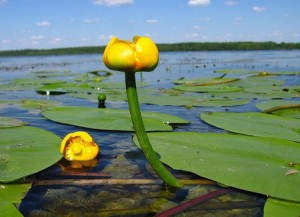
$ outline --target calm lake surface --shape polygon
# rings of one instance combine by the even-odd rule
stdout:
[[[51,185],[33,186],[20,205],[20,210],[24,216],[152,216],[156,213],[183,201],[206,193],[218,188],[218,185],[188,186],[180,190],[166,189],[162,184],[150,185],[87,185],[82,186],[74,185]],[[91,174],[102,174],[111,178],[131,179],[135,178],[156,179],[155,175],[149,167],[140,150],[135,146],[131,140],[133,133],[92,130],[53,122],[43,118],[39,111],[21,108],[17,106],[0,106],[0,116],[14,117],[29,123],[29,125],[49,130],[62,138],[68,133],[83,130],[88,131],[101,148],[99,160],[95,167],[80,170],[72,168],[65,160],[61,161],[33,177],[36,180],[58,180],[67,178],[88,180],[98,178]],[[300,72],[300,50],[290,51],[246,51],[198,52],[175,52],[161,53],[159,65],[154,72],[136,73],[136,79],[150,84],[145,88],[168,89],[174,86],[173,81],[180,79],[207,78],[219,77],[223,75],[214,71],[238,69],[263,72],[280,72],[285,71]],[[53,79],[67,80],[74,75],[65,76],[64,72],[75,73],[77,77],[93,71],[107,70],[103,64],[101,54],[95,55],[38,56],[30,57],[0,57],[0,100],[9,100],[35,99],[59,101],[61,105],[97,107],[97,99],[76,98],[65,94],[59,95],[40,95],[34,89],[17,87],[10,89],[12,81],[17,79],[36,78],[37,72],[43,72]],[[237,190],[232,193],[221,197],[207,204],[208,209],[201,208],[192,210],[190,214],[176,216],[262,216],[264,196]],[[199,120],[199,113],[213,111],[257,111],[255,104],[260,100],[253,100],[250,104],[231,107],[197,107],[187,108],[183,106],[168,106],[141,104],[142,111],[155,111],[178,116],[190,121],[190,125],[178,126],[173,131],[214,132],[223,132]],[[284,75],[277,78],[284,80],[286,85],[300,85],[300,75],[295,76]],[[124,74],[120,72],[115,72],[111,75],[102,82],[124,82]],[[123,101],[111,101],[107,99],[106,108],[114,108],[127,109],[127,103]],[[197,178],[197,176],[179,171],[173,171],[178,177],[189,178]],[[223,202],[232,202],[230,206],[224,207]],[[56,74],[60,72],[62,76],[51,77],[51,74]],[[227,77],[235,77],[235,74],[228,74]],[[237,206],[237,202],[246,206]]]

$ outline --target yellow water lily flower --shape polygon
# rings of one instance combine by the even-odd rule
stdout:
[[[99,147],[93,140],[91,136],[87,133],[82,131],[77,131],[79,132],[70,133],[67,135],[65,137],[62,141],[60,147],[60,151],[64,156],[64,158],[70,161],[83,161],[90,160],[94,158],[98,155],[99,151]]]
[[[106,47],[103,54],[103,62],[109,69],[119,71],[128,72],[147,71],[151,71],[155,69],[158,63],[159,59],[159,53],[157,47],[151,38],[143,36],[133,36],[133,42],[128,41],[119,39],[115,37],[112,38]]]

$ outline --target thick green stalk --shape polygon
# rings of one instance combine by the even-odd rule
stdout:
[[[137,138],[146,158],[154,170],[158,175],[168,186],[177,188],[182,187],[182,183],[179,182],[164,166],[159,159],[157,155],[153,149],[146,132],[142,118],[137,94],[136,86],[135,73],[131,72],[125,72],[126,89],[129,107],[130,112],[133,125]]]

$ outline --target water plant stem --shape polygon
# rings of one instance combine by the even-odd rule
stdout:
[[[146,132],[144,124],[142,118],[138,99],[136,85],[135,73],[131,72],[125,72],[125,76],[126,88],[128,103],[132,121],[135,132],[141,148],[145,156],[149,163],[157,174],[169,187],[173,187],[178,188],[184,185],[174,177],[166,168],[161,162],[153,149]]]

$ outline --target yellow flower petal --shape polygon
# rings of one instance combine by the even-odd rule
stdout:
[[[78,132],[71,133],[69,134],[62,140],[60,148],[60,152],[64,155],[65,159],[69,160],[70,161],[77,160],[81,161],[82,160],[89,160],[94,158],[98,155],[99,151],[99,147],[93,140],[91,136],[87,133],[82,131],[78,131]]]
[[[106,47],[103,54],[103,61],[105,65],[109,68],[113,70],[128,72],[147,71],[151,71],[155,69],[158,63],[159,57],[159,53],[157,48],[154,42],[148,37],[135,36],[132,42],[124,40],[120,40],[116,37],[112,38]]]
[[[154,42],[148,37],[144,37],[134,36],[133,41],[136,45],[136,54],[138,62],[138,67],[137,65],[136,71],[151,71],[155,69],[158,63],[159,59],[159,53],[157,48]]]

